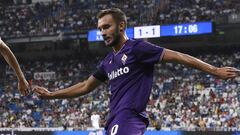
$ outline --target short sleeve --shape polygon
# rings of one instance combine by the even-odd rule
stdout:
[[[93,76],[97,79],[103,82],[107,80],[108,78],[104,70],[104,66],[102,61],[97,67],[97,71],[93,73]]]
[[[164,48],[163,48],[159,46],[157,46],[148,42],[143,41],[138,43],[134,46],[133,51],[133,52],[137,58],[137,59],[140,63],[149,64],[153,64],[157,63],[162,60],[162,58],[164,54]]]

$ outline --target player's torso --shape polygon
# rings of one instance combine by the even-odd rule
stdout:
[[[119,52],[115,54],[113,53],[107,56],[104,61],[104,70],[109,80],[109,86],[111,91],[110,104],[110,108],[111,112],[109,113],[116,113],[119,111],[127,108],[128,109],[143,110],[147,101],[146,101],[148,97],[150,89],[152,74],[153,73],[152,64],[151,66],[143,64],[138,61],[136,56],[134,52],[133,51],[134,44],[129,43],[125,45],[124,45]],[[146,99],[142,99],[145,95]],[[149,79],[147,79],[150,78],[150,82]]]
[[[142,42],[130,41],[116,54],[113,53],[109,54],[104,60],[102,66],[107,77],[108,77],[110,90],[111,90],[110,105],[110,115],[109,119],[107,123],[107,128],[109,124],[110,126],[120,119],[122,120],[125,119],[118,115],[121,113],[123,117],[126,116],[130,116],[127,118],[139,121],[140,119],[140,122],[147,121],[146,116],[147,118],[145,111],[148,100],[151,90],[152,85],[153,69],[154,64],[152,63],[148,64],[141,61],[143,59],[136,56],[139,52],[136,53],[136,48],[145,43]],[[132,117],[138,117],[136,118],[129,118]],[[143,122],[146,123],[148,122]]]
[[[109,83],[112,88],[117,85],[120,85],[122,81],[127,80],[128,80],[129,77],[133,75],[133,71],[137,69],[140,65],[137,63],[133,53],[131,53],[131,48],[127,47],[125,47],[121,49],[117,54],[113,54],[108,58],[107,63],[105,66],[105,71],[107,74],[109,81]]]
[[[137,77],[143,68],[141,64],[137,61],[135,56],[133,52],[132,53],[132,48],[131,44],[126,44],[128,45],[124,45],[121,50],[117,53],[112,53],[105,61],[104,68],[109,80],[109,83],[110,89],[113,95],[117,90],[118,90],[122,89],[124,85],[125,85],[132,82],[130,81],[133,81],[133,78]]]

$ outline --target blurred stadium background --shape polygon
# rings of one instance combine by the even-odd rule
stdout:
[[[117,7],[123,10],[128,15],[128,26],[131,34],[138,30],[146,33],[145,38],[141,33],[138,37],[164,47],[190,54],[216,66],[231,66],[240,68],[240,1],[236,0],[0,0],[0,37],[7,42],[17,57],[30,84],[43,86],[52,91],[70,86],[86,78],[95,70],[99,60],[103,58],[110,49],[105,47],[98,36],[96,29],[96,15],[99,10],[110,7]],[[223,81],[201,72],[181,65],[161,63],[156,66],[153,88],[147,109],[150,119],[150,124],[146,135],[155,135],[208,134],[238,135],[240,130],[240,76],[234,80]],[[104,84],[93,92],[85,96],[73,99],[45,101],[39,100],[35,93],[23,98],[17,91],[17,80],[12,70],[6,63],[2,57],[0,63],[0,135],[13,134],[19,135],[24,134],[82,134],[101,135],[108,113],[108,104],[109,98],[108,86]],[[100,116],[100,130],[96,131],[92,126],[91,116],[94,112]],[[201,28],[205,30],[204,26],[198,26],[197,22],[210,22],[210,32],[195,34]],[[162,32],[160,30],[162,26],[169,26],[173,32],[165,31],[173,35],[161,36]],[[156,37],[150,34],[149,29],[155,32],[159,30],[160,34]],[[189,26],[194,26],[196,30],[189,30]],[[62,132],[68,130],[76,132]],[[136,38],[137,34],[132,36]]]

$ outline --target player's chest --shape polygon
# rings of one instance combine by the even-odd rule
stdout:
[[[129,53],[119,53],[121,54],[114,55],[107,60],[104,67],[109,79],[111,80],[115,78],[129,74],[137,66],[137,62],[134,55]]]

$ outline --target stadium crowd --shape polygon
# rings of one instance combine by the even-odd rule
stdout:
[[[239,101],[240,89],[239,84],[240,78],[233,80],[224,81],[213,77],[197,70],[176,64],[169,64],[161,63],[156,66],[154,81],[152,92],[147,109],[150,119],[150,127],[165,130],[222,130],[240,130],[240,108]],[[93,92],[85,96],[73,99],[55,100],[41,100],[34,94],[24,97],[20,96],[17,90],[17,84],[15,76],[8,66],[6,69],[6,79],[4,87],[1,87],[0,94],[0,128],[9,127],[15,128],[18,127],[59,127],[79,129],[83,130],[92,126],[90,117],[94,111],[101,116],[100,126],[103,127],[108,114],[108,105],[110,92],[108,91],[108,87],[105,83],[99,87]],[[23,64],[23,69],[31,85],[40,85],[45,87],[52,91],[73,85],[84,79],[95,70],[96,64],[99,58],[86,61],[75,59],[70,60],[64,59],[60,60],[36,61],[30,61]],[[215,54],[201,55],[196,57],[217,66],[232,66],[240,68],[238,63],[240,62],[240,52],[232,54],[213,55]],[[54,72],[54,75],[43,75],[36,76],[36,73],[43,73],[41,72],[49,73]]]
[[[232,13],[239,13],[240,10],[239,1],[229,0],[175,0],[123,0],[119,1],[115,0],[91,0],[87,1],[81,0],[54,0],[50,2],[41,2],[30,4],[0,5],[0,37],[9,37],[7,38],[16,37],[38,36],[53,35],[59,35],[59,34],[87,32],[87,30],[96,28],[96,15],[99,11],[99,10],[111,7],[118,7],[127,13],[128,24],[130,27],[142,25],[167,24],[174,23],[181,23],[201,21],[207,21],[211,20],[214,21],[217,16],[225,15],[229,15]]]
[[[149,106],[148,107],[149,115],[152,121],[153,126],[160,129],[171,130],[200,130],[207,131],[205,130],[216,131],[231,131],[240,129],[240,116],[239,118],[240,110],[239,104],[240,98],[239,93],[240,87],[239,86],[240,76],[235,80],[224,81],[213,77],[196,70],[190,69],[180,65],[167,64],[164,70],[161,65],[157,65],[158,69],[157,76],[154,83],[153,92],[150,98]],[[239,52],[230,56],[218,55],[207,55],[199,56],[199,58],[203,60],[218,66],[223,66],[232,65],[238,67],[240,65],[236,62],[240,60]]]

